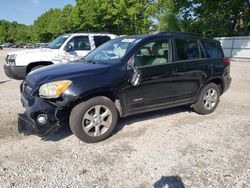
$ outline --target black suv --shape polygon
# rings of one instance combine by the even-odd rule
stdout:
[[[42,137],[68,123],[72,131],[80,140],[87,142],[96,142],[107,138],[115,128],[119,117],[166,108],[183,105],[190,105],[198,114],[209,114],[215,110],[219,102],[219,98],[229,87],[231,82],[230,71],[230,59],[225,58],[219,42],[212,39],[188,33],[164,32],[155,34],[125,37],[114,39],[102,45],[80,61],[75,63],[49,66],[36,70],[28,75],[21,85],[21,101],[26,110],[25,114],[19,114],[18,123],[19,131],[28,134],[36,134]]]

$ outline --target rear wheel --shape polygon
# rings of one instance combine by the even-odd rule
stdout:
[[[75,106],[72,111],[70,117],[70,127],[75,136],[81,140],[85,142],[90,143],[97,142],[105,139],[110,136],[114,129],[117,123],[118,117],[117,109],[112,101],[106,97],[95,97],[90,99]]]
[[[194,105],[194,111],[200,114],[208,114],[214,112],[219,102],[220,94],[220,90],[218,86],[214,83],[209,83],[202,91],[200,95],[198,100],[197,101]]]

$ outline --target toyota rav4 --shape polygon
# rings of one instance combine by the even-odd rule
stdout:
[[[19,131],[28,134],[36,134],[42,137],[69,123],[72,133],[84,142],[97,142],[107,138],[111,135],[120,117],[182,105],[189,105],[199,114],[210,114],[216,109],[220,97],[229,87],[231,82],[230,71],[230,59],[224,57],[220,43],[213,39],[187,33],[169,32],[163,32],[155,34],[125,37],[114,39],[98,47],[79,62],[71,64],[54,65],[33,71],[28,75],[21,85],[21,101],[26,110],[25,114],[19,114],[18,123]]]

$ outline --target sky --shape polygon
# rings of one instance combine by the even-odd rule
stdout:
[[[50,9],[51,8],[63,8],[66,4],[76,5],[76,4],[75,0],[1,0],[0,3],[0,20],[3,19],[9,21],[16,21],[19,23],[28,25],[32,25],[35,20],[43,13]]]

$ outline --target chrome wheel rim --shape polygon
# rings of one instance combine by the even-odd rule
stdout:
[[[82,122],[82,127],[85,133],[90,136],[93,137],[97,137],[102,135],[108,130],[111,125],[112,121],[112,114],[109,108],[103,105],[97,105],[92,107],[84,114]]]
[[[207,90],[204,95],[203,100],[204,108],[207,110],[212,110],[215,106],[217,102],[218,95],[216,90],[213,88],[211,88]]]

